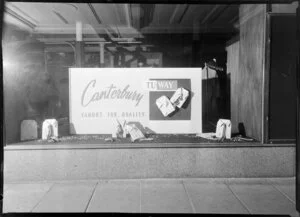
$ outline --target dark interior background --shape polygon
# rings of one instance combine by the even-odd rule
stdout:
[[[297,50],[296,41],[296,15],[271,15],[271,41],[270,78],[270,88],[269,121],[269,139],[273,142],[285,140],[296,140],[296,98],[297,94],[296,63],[296,54]]]

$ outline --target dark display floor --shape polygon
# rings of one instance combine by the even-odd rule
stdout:
[[[124,138],[116,138],[112,139],[110,134],[102,134],[100,135],[72,135],[60,137],[56,140],[40,140],[42,139],[36,140],[26,141],[18,143],[15,143],[15,145],[26,144],[34,145],[51,144],[51,143],[58,144],[123,144],[132,143],[131,139],[130,137]],[[247,143],[251,142],[255,143],[259,142],[255,140],[251,141],[247,141],[230,139],[219,140],[215,139],[213,140],[200,137],[194,134],[156,134],[152,135],[147,135],[145,139],[136,140],[134,143],[141,143],[141,144],[145,143],[149,144],[150,143],[158,143],[162,144],[166,143],[170,144],[171,143],[179,144],[182,143],[187,144],[185,143],[197,144],[218,143],[222,144],[223,143]]]

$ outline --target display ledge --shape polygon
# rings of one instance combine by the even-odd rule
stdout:
[[[295,144],[264,144],[257,142],[252,142],[248,143],[129,143],[119,144],[121,143],[113,144],[88,144],[90,143],[82,144],[68,144],[64,143],[64,144],[59,143],[47,144],[25,144],[21,143],[15,144],[11,144],[4,147],[4,151],[23,150],[43,150],[74,149],[137,149],[148,148],[146,149],[153,148],[237,148],[262,147],[260,148],[269,147],[295,147]]]
[[[259,142],[254,140],[249,142],[249,141],[242,140],[234,141],[230,139],[226,139],[222,141],[209,139],[197,136],[196,134],[146,134],[147,140],[138,140],[132,143],[130,137],[124,138],[117,138],[111,141],[111,135],[107,134],[98,134],[96,135],[67,135],[60,137],[57,141],[49,140],[36,140],[28,141],[7,145],[4,150],[37,150],[44,149],[42,150],[53,149],[111,149],[150,148],[223,148],[230,147],[228,148],[237,147],[263,147],[294,146],[292,142],[288,144],[262,144]]]

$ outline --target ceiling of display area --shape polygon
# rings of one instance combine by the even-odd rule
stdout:
[[[99,38],[102,34],[107,35],[111,38],[142,38],[148,34],[163,34],[209,32],[223,33],[235,31],[234,25],[238,18],[238,5],[198,5],[176,4],[103,4],[77,3],[31,3],[11,2],[6,4],[6,11],[4,19],[6,23],[10,23],[28,30],[32,33],[44,37],[51,37],[60,38],[56,35],[73,35],[75,38],[76,26],[76,21],[81,21],[83,25],[83,33],[87,35],[93,35]]]

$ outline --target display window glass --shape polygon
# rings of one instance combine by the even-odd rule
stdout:
[[[295,14],[297,2],[283,5],[251,4],[158,4],[82,3],[9,2],[5,2],[2,46],[3,58],[5,137],[7,145],[20,144],[99,143],[103,144],[140,142],[141,143],[189,143],[262,142],[266,138],[265,134],[269,132],[264,123],[265,107],[269,100],[265,97],[266,85],[265,81],[271,68],[268,50],[267,39],[270,35],[270,25],[268,17],[270,13]],[[287,62],[288,78],[294,76],[293,62]],[[280,111],[270,110],[275,124]],[[292,48],[286,52],[292,57],[296,52]],[[281,136],[288,138],[294,137],[288,133]],[[277,94],[270,92],[271,100]],[[216,134],[218,123],[222,126]],[[288,41],[297,40],[292,37]],[[292,82],[290,87],[296,88]]]

